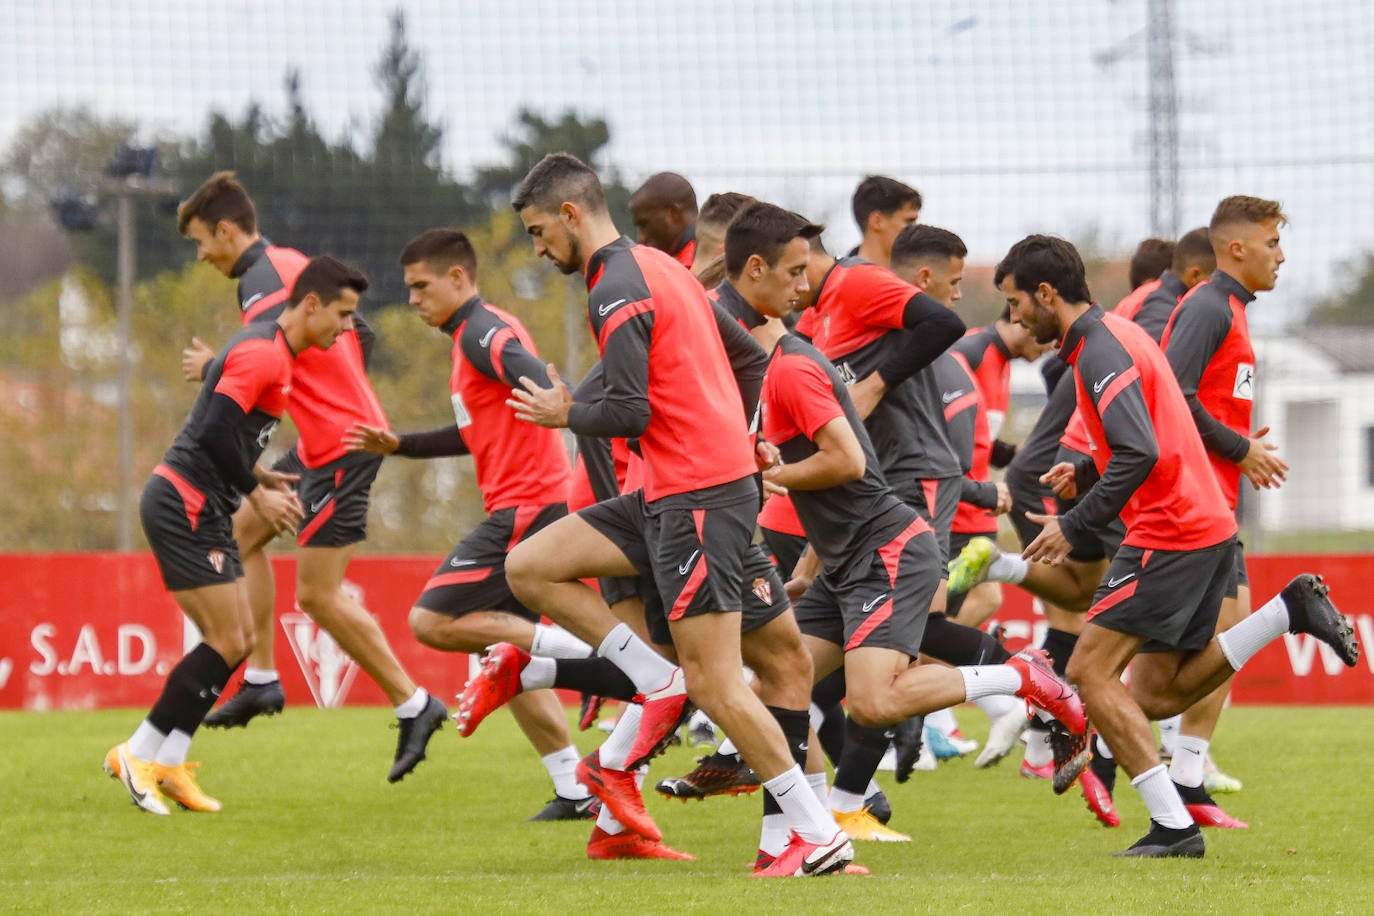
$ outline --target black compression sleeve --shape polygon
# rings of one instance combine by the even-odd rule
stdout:
[[[903,314],[903,330],[895,333],[895,346],[889,346],[887,355],[876,371],[890,390],[930,364],[964,334],[965,325],[954,312],[925,293],[917,293],[908,301]]]
[[[992,444],[990,456],[990,467],[998,469],[1006,468],[1012,461],[1017,453],[1017,445],[996,438]]]
[[[469,454],[469,450],[462,438],[456,425],[419,433],[402,434],[398,437],[400,441],[396,454],[410,458],[430,458],[465,455]]]
[[[197,438],[197,443],[210,460],[223,480],[240,493],[247,494],[257,487],[258,483],[251,466],[246,465],[238,449],[238,430],[247,415],[233,398],[218,392],[213,394],[205,413]]]

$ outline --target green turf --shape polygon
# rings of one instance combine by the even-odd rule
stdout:
[[[1147,817],[1126,783],[1116,794],[1125,824],[1114,831],[1096,825],[1076,792],[1055,798],[1046,782],[1019,779],[1011,759],[989,772],[958,760],[897,787],[881,773],[896,812],[891,825],[916,837],[911,844],[859,844],[859,861],[873,869],[873,877],[764,881],[749,879],[760,804],[756,796],[683,803],[651,797],[647,804],[673,846],[698,855],[698,862],[591,862],[583,856],[589,824],[524,824],[551,794],[542,768],[507,716],[493,716],[471,740],[448,730],[435,737],[429,760],[400,785],[384,781],[395,743],[385,710],[316,711],[293,707],[280,717],[230,732],[201,732],[193,756],[203,761],[201,785],[226,804],[222,814],[143,815],[99,768],[105,751],[132,731],[138,712],[0,714],[0,838],[0,911],[67,913],[160,912],[260,914],[273,912],[642,913],[710,912],[715,914],[852,912],[1171,913],[1369,912],[1374,898],[1368,765],[1374,709],[1235,708],[1226,712],[1214,751],[1226,770],[1246,781],[1243,793],[1223,797],[1225,808],[1253,825],[1249,831],[1210,831],[1204,861],[1122,861],[1109,856],[1143,834]],[[654,766],[653,778],[679,774],[692,766],[691,751],[676,747]],[[983,738],[987,721],[973,709],[958,711],[967,734]],[[593,735],[578,735],[578,745],[590,750]]]

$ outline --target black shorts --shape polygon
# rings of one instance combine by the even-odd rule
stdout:
[[[305,514],[298,530],[297,542],[300,547],[342,547],[365,540],[371,486],[383,461],[382,456],[359,452],[349,454],[317,468],[305,468],[296,489],[304,506]]]
[[[1239,586],[1249,588],[1249,582],[1244,550],[1244,543],[1237,538],[1235,547],[1234,566],[1231,580],[1228,586],[1226,597],[1231,598],[1237,598]]]
[[[506,556],[514,546],[540,530],[567,515],[566,503],[558,503],[545,506],[513,507],[496,511],[459,542],[425,585],[414,605],[455,619],[476,611],[503,610],[533,621],[540,617],[517,600],[509,588],[505,573]]]
[[[1151,550],[1125,545],[1117,551],[1087,613],[1087,621],[1118,632],[1147,637],[1140,651],[1193,651],[1203,648],[1214,635],[1220,607],[1234,572],[1235,537],[1210,548],[1177,551]]]
[[[1124,541],[1126,530],[1125,524],[1119,516],[1109,522],[1106,527],[1095,532],[1091,532],[1091,542],[1072,546],[1067,559],[1087,563],[1096,562],[1114,557]],[[1074,450],[1061,446],[1056,458],[1056,463],[1065,462],[1074,463],[1087,456]],[[1063,515],[1079,503],[1079,497],[1069,500],[1054,497],[1056,515]]]
[[[234,538],[232,518],[223,499],[206,494],[173,469],[159,464],[143,489],[140,504],[141,521],[147,539],[156,559],[165,585],[172,592],[234,582],[243,575],[238,546]]]
[[[951,527],[959,505],[963,476],[921,480],[924,506],[915,506],[931,526],[946,562],[951,559]]]
[[[783,580],[790,579],[807,545],[807,540],[804,536],[788,534],[762,527],[760,528],[766,547],[771,553]]]
[[[1016,531],[1023,549],[1040,534],[1041,526],[1030,521],[1024,514],[1028,511],[1040,514],[1056,514],[1056,501],[1051,489],[1038,481],[1038,475],[1013,466],[1008,469],[1005,479],[1012,499],[1012,507],[1009,514],[1009,520]]]
[[[758,512],[758,490],[751,477],[745,479],[673,498],[673,505],[662,499],[652,507],[645,503],[642,490],[604,501],[579,511],[578,515],[610,540],[625,554],[640,575],[653,577],[669,621],[708,612],[740,611],[744,556],[751,545]],[[700,503],[701,507],[691,507],[692,500]]]
[[[747,634],[770,622],[788,611],[791,605],[786,593],[784,583],[772,561],[760,545],[752,543],[744,559],[740,596],[736,605],[742,609],[740,628],[742,634]],[[639,582],[644,598],[646,626],[653,642],[671,645],[672,639],[667,617],[664,613],[662,600],[651,577],[642,577]]]
[[[943,566],[935,536],[923,518],[915,518],[886,543],[874,549],[839,571],[822,573],[798,601],[795,608],[799,628],[805,634],[842,646],[845,651],[862,647],[890,648],[915,658],[919,653],[931,602],[940,584]]]

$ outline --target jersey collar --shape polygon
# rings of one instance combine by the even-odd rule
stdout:
[[[1094,303],[1090,308],[1077,319],[1065,333],[1059,351],[1060,357],[1070,364],[1076,364],[1083,341],[1103,320],[1104,312],[1098,304]]]
[[[766,324],[767,318],[757,311],[729,281],[725,280],[716,288],[721,306],[744,325],[748,331]]]
[[[588,260],[584,272],[587,278],[587,283],[589,291],[596,285],[605,269],[606,262],[613,256],[620,253],[629,251],[635,243],[627,237],[623,235],[594,252]]]
[[[1170,295],[1176,300],[1182,297],[1188,290],[1183,280],[1176,275],[1171,270],[1167,269],[1159,276],[1160,285],[1160,289]]]
[[[1246,289],[1238,280],[1218,268],[1211,277],[1211,282],[1220,290],[1224,292],[1229,296],[1239,299],[1242,305],[1247,305],[1256,298],[1255,294]]]
[[[477,304],[482,301],[480,295],[474,295],[456,310],[439,328],[451,337],[456,334],[461,326],[467,319]]]
[[[270,243],[265,237],[259,237],[240,257],[231,268],[230,279],[238,279],[250,269],[264,254]]]

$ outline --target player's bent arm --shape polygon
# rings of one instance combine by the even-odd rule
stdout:
[[[796,464],[782,464],[765,473],[767,479],[790,490],[823,490],[862,478],[867,466],[862,447],[846,416],[838,416],[817,429],[812,437],[818,451]]]
[[[397,441],[393,453],[410,458],[431,458],[466,455],[470,452],[456,425],[449,426],[425,432],[404,434],[394,437]]]
[[[648,365],[653,316],[651,311],[636,315],[620,323],[611,331],[602,351],[602,381],[604,394],[601,399],[587,403],[573,403],[568,409],[568,427],[577,435],[610,438],[637,438],[647,430],[651,417],[648,393]]]
[[[961,319],[952,311],[927,294],[920,292],[910,298],[903,312],[903,329],[892,335],[894,345],[889,345],[886,357],[876,371],[886,389],[893,388],[929,365],[964,334],[966,327]]]
[[[1149,476],[1159,458],[1158,444],[1139,379],[1127,385],[1110,403],[1101,418],[1111,457],[1099,480],[1086,493],[1079,489],[1080,503],[1059,519],[1060,529],[1069,542],[1077,546],[1088,543],[1090,533],[1102,529],[1120,513],[1135,492]]]
[[[197,443],[211,461],[222,480],[240,493],[249,495],[260,485],[252,467],[246,463],[239,451],[237,431],[246,417],[246,412],[233,398],[220,392],[215,392],[212,396],[196,436]]]

